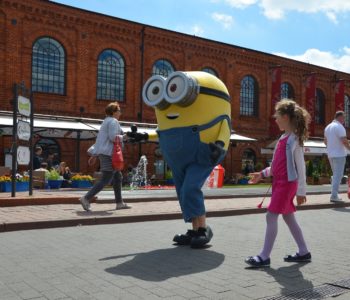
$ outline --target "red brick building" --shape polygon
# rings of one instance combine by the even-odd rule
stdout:
[[[156,123],[154,111],[142,103],[141,94],[143,84],[154,72],[166,75],[173,70],[205,70],[216,74],[227,86],[232,99],[232,127],[238,133],[259,140],[251,143],[233,142],[223,165],[229,175],[241,171],[242,161],[247,155],[253,157],[255,162],[265,163],[267,158],[259,151],[275,139],[269,132],[271,101],[272,67],[281,66],[282,74],[282,95],[294,98],[299,104],[306,105],[306,79],[308,74],[315,73],[317,96],[313,105],[316,112],[314,137],[322,137],[325,125],[332,120],[335,110],[335,85],[339,79],[350,80],[350,74],[291,60],[266,53],[175,32],[75,8],[44,0],[0,0],[0,110],[12,112],[13,84],[23,82],[33,90],[36,114],[68,116],[104,119],[104,107],[111,101],[119,101],[123,112],[121,120],[139,122]],[[140,146],[127,146],[125,153],[128,163],[136,164],[140,154],[146,154],[149,160],[149,172],[153,174],[154,152],[156,147],[153,143]],[[57,139],[51,142],[56,144],[61,159],[74,167],[76,156],[75,147],[71,140]],[[11,148],[11,136],[2,135],[0,139],[0,165],[4,164],[4,149]],[[349,115],[349,100],[350,88],[345,84],[345,112]],[[80,155],[80,169],[84,172],[91,171],[86,164],[86,156]],[[82,141],[80,147],[82,154],[91,145],[92,141]]]

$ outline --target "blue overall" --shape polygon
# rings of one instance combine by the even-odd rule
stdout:
[[[161,150],[165,159],[172,171],[177,194],[182,212],[185,222],[191,222],[192,218],[201,216],[205,214],[204,196],[201,189],[206,180],[215,166],[224,158],[226,151],[218,158],[216,162],[212,162],[210,155],[211,153],[209,145],[200,141],[200,131],[207,129],[211,127],[225,119],[228,121],[229,126],[231,126],[231,121],[228,115],[221,115],[206,124],[177,128],[173,128],[165,130],[158,130],[159,142]]]

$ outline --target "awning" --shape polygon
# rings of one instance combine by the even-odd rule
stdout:
[[[103,121],[100,119],[94,119],[62,116],[46,115],[34,114],[34,134],[35,134],[43,138],[64,138],[85,140],[94,139],[97,135]],[[13,119],[12,112],[4,111],[0,111],[0,129],[2,135],[12,135],[12,131]],[[157,127],[157,124],[119,121],[124,132],[131,131],[131,125],[135,124],[138,128],[138,132],[145,132],[150,133],[155,131]],[[230,139],[231,141],[252,142],[257,140],[255,139],[240,135],[232,132]],[[29,117],[27,121],[29,122]]]
[[[245,136],[239,135],[235,133],[232,133],[230,137],[230,140],[233,141],[249,142],[253,142],[257,141],[256,139],[247,137]]]
[[[304,143],[304,154],[307,155],[320,155],[327,154],[327,151],[326,146],[323,141],[324,140],[313,140],[309,139],[311,140],[306,140]],[[268,145],[266,148],[262,148],[261,150],[261,154],[273,154],[273,151],[277,142],[277,140]]]
[[[34,134],[44,138],[64,138],[85,140],[94,139],[97,135],[103,120],[98,119],[78,118],[61,116],[45,115],[34,115],[34,129],[33,127]],[[12,113],[3,111],[4,112],[0,112],[0,127],[2,135],[12,135],[13,118]],[[138,127],[138,131],[143,132],[149,132],[156,129],[157,125],[156,124],[152,124],[129,122],[121,122],[120,123],[124,132],[131,131],[131,125],[134,124]],[[25,121],[30,122],[29,118]]]

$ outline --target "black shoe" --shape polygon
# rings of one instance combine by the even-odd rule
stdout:
[[[270,258],[264,260],[259,256],[256,257],[260,260],[259,261],[255,260],[256,259],[252,256],[250,256],[245,259],[245,263],[246,263],[251,267],[255,268],[264,267],[269,267],[270,265]]]
[[[193,230],[189,230],[185,233],[187,234],[178,234],[174,236],[173,241],[179,245],[190,245],[191,241],[193,237],[194,236],[195,236],[197,232]]]
[[[191,243],[190,243],[192,248],[202,248],[205,244],[209,243],[212,237],[213,237],[213,233],[210,227],[208,225],[206,228],[200,227],[196,233],[196,235],[191,239]]]
[[[307,254],[303,255],[302,256],[297,253],[293,255],[288,255],[284,257],[284,261],[287,262],[310,262],[311,260],[311,254],[309,251]]]

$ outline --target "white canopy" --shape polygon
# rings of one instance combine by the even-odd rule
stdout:
[[[103,120],[99,119],[94,119],[60,116],[34,114],[34,133],[44,138],[63,138],[87,140],[88,139],[94,139],[97,135]],[[12,135],[13,116],[11,112],[4,111],[0,111],[0,128],[2,135]],[[120,123],[124,132],[131,131],[131,125],[135,124],[137,127],[139,132],[145,132],[150,133],[155,131],[157,127],[157,124],[142,123],[134,122],[127,122],[121,121]],[[240,141],[244,142],[257,141],[255,139],[232,133],[229,140],[236,141]],[[30,122],[29,118],[25,121]]]
[[[323,141],[324,140],[317,140],[309,139],[304,142],[304,154],[307,155],[318,155],[327,154],[327,151],[326,146]],[[266,148],[262,148],[261,150],[261,154],[273,154],[273,151],[277,142],[277,140],[268,145]]]
[[[233,141],[250,142],[257,141],[256,139],[247,137],[245,136],[239,135],[235,133],[232,133],[230,137],[230,140]]]
[[[65,138],[86,140],[89,139],[94,139],[97,135],[103,120],[96,119],[78,118],[48,115],[34,115],[34,133],[44,138]],[[3,135],[12,135],[13,115],[9,112],[0,112],[0,129]],[[152,124],[128,122],[120,122],[124,132],[131,130],[131,125],[135,124],[140,132],[148,132],[156,129],[156,124]],[[30,122],[29,117],[24,121]]]

